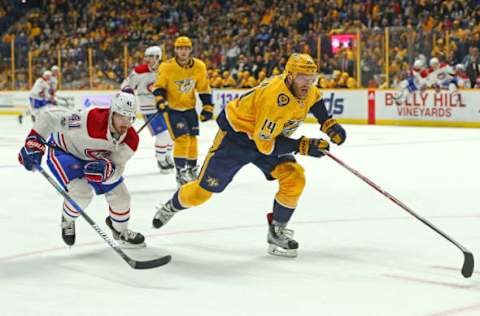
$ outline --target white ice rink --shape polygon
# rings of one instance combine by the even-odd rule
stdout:
[[[253,166],[243,168],[223,194],[215,196],[203,206],[180,213],[161,230],[154,230],[151,225],[155,204],[168,200],[175,191],[175,175],[160,176],[153,157],[152,140],[147,130],[142,132],[139,150],[127,167],[125,179],[133,199],[131,227],[145,235],[148,248],[140,250],[127,250],[128,254],[140,260],[171,253],[173,261],[166,266],[146,271],[132,270],[80,217],[77,223],[77,243],[70,249],[63,244],[59,227],[62,199],[40,173],[28,173],[17,162],[17,153],[32,123],[19,125],[14,116],[0,118],[0,290],[0,316],[57,315],[176,315],[282,315],[423,316],[480,315],[480,272],[465,280],[460,273],[464,257],[456,247],[327,157],[319,159],[299,157],[299,162],[306,168],[307,186],[290,224],[300,245],[299,255],[295,260],[266,255],[266,214],[270,207],[278,184],[264,180],[262,173]],[[348,139],[344,146],[331,149],[333,153],[382,187],[470,250],[480,259],[480,227],[479,188],[480,130],[474,129],[395,127],[346,125]],[[86,212],[107,231],[104,221],[108,210],[104,197],[98,195]],[[216,131],[216,125],[211,122],[201,126],[200,152],[203,159]],[[299,131],[309,136],[318,135],[316,125],[307,124]]]

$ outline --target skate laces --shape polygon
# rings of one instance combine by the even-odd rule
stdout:
[[[138,233],[136,232],[134,232],[128,229],[127,229],[119,234],[125,240],[130,240],[135,239]]]
[[[279,226],[276,226],[275,228],[275,232],[280,239],[284,239],[289,240],[293,239],[294,231],[291,229]]]

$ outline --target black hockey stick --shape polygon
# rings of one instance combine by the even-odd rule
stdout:
[[[149,118],[142,126],[138,129],[137,134],[141,132],[150,122],[160,114],[160,112],[158,112],[156,113]]]
[[[384,190],[369,179],[361,174],[356,170],[349,166],[329,152],[324,150],[323,153],[332,159],[345,168],[368,184],[396,204],[413,216],[422,222],[433,230],[452,243],[461,250],[464,256],[464,261],[463,266],[461,272],[465,278],[469,278],[473,274],[474,266],[474,258],[471,252],[449,236],[429,222],[428,220],[417,214],[403,203],[386,191]]]
[[[134,269],[149,269],[159,267],[169,263],[171,260],[171,256],[167,255],[156,259],[145,261],[138,261],[131,258],[122,251],[117,243],[106,234],[83,210],[53,178],[38,164],[35,164],[35,167],[55,188],[81,215],[87,222],[107,243],[123,259]]]

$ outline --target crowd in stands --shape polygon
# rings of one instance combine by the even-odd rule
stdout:
[[[141,61],[144,50],[149,45],[164,45],[168,56],[173,56],[173,41],[179,35],[186,35],[193,39],[194,55],[207,63],[212,86],[247,88],[254,86],[264,78],[281,72],[288,56],[293,52],[304,52],[320,59],[321,85],[328,88],[383,87],[394,84],[403,77],[420,53],[428,59],[436,56],[443,62],[453,65],[464,63],[471,76],[479,76],[480,59],[476,59],[480,45],[480,0],[308,0],[304,1],[290,0],[179,0],[154,1],[128,0],[109,1],[65,0],[38,0],[23,9],[23,17],[18,17],[18,10],[8,5],[0,5],[0,27],[4,17],[15,13],[17,23],[7,29],[1,29],[0,64],[0,88],[6,81],[10,42],[14,39],[18,87],[26,85],[27,56],[30,51],[37,74],[58,61],[57,51],[61,50],[63,87],[83,88],[89,86],[88,49],[92,49],[94,86],[98,88],[117,88],[124,77],[124,46],[129,50],[128,64],[130,68]],[[331,39],[334,34],[353,34],[349,41],[338,45]],[[388,48],[389,82],[386,81],[385,36],[387,26],[389,31]],[[356,32],[360,33],[360,65],[357,65]],[[7,4],[13,1],[3,0]]]

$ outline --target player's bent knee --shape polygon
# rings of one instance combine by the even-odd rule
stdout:
[[[187,208],[200,205],[206,202],[211,197],[213,193],[204,189],[199,185],[199,181],[197,180],[188,183],[182,186],[179,191],[179,201],[182,206]]]
[[[278,179],[280,187],[276,197],[277,201],[284,205],[288,207],[295,208],[302,193],[306,183],[304,168],[296,162],[288,162],[280,164],[276,167],[272,173],[271,173],[273,177]]]
[[[110,206],[115,209],[127,209],[130,207],[131,197],[129,192],[124,183],[121,183],[112,190],[109,192],[105,194],[105,196]]]

